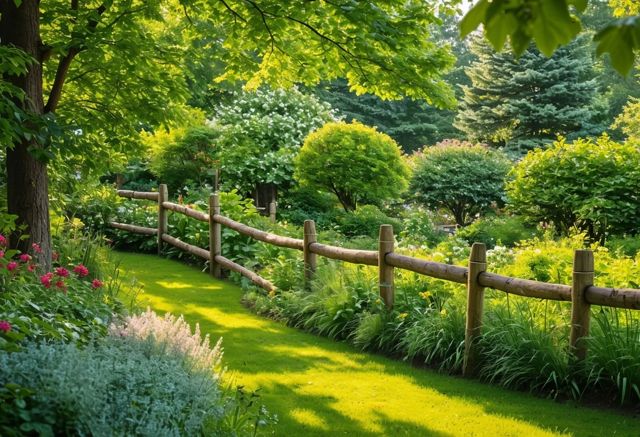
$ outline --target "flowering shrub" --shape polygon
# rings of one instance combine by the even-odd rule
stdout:
[[[17,350],[24,341],[46,339],[78,342],[85,344],[92,338],[106,335],[108,326],[115,314],[123,312],[123,305],[114,297],[116,285],[109,281],[105,282],[94,276],[87,266],[81,263],[66,265],[60,265],[60,256],[53,257],[59,259],[51,271],[43,271],[36,261],[36,255],[41,251],[38,245],[34,244],[30,253],[19,253],[6,247],[6,238],[0,234],[0,316],[0,350]]]

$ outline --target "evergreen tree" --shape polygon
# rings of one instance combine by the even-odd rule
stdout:
[[[484,141],[494,146],[503,147],[511,153],[520,154],[551,142],[559,135],[571,138],[594,135],[603,131],[603,105],[597,98],[597,83],[594,78],[593,63],[589,50],[583,38],[559,49],[548,59],[532,45],[516,60],[510,50],[496,53],[485,43],[476,40],[472,45],[472,50],[478,58],[466,71],[473,85],[463,87],[464,96],[461,103],[455,126],[462,131],[473,141]]]

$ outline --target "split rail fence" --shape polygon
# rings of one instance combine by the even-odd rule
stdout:
[[[395,253],[393,229],[390,225],[381,225],[378,250],[355,250],[318,243],[314,220],[305,220],[302,240],[261,231],[221,215],[218,193],[210,194],[208,214],[169,201],[167,186],[161,183],[158,192],[142,192],[118,190],[118,195],[125,198],[150,200],[158,203],[158,229],[114,222],[110,223],[114,228],[146,235],[157,235],[159,254],[164,243],[169,244],[208,261],[211,276],[222,278],[222,268],[239,273],[267,291],[275,290],[274,285],[254,272],[223,256],[221,252],[221,228],[225,226],[251,238],[273,245],[303,251],[305,284],[309,288],[316,269],[318,255],[351,263],[377,266],[379,270],[379,293],[387,307],[391,308],[394,303],[394,268],[404,269],[431,277],[467,285],[467,303],[463,375],[470,376],[476,374],[478,366],[477,338],[481,335],[484,292],[486,287],[512,294],[528,297],[571,302],[570,360],[577,363],[585,359],[587,352],[587,342],[583,340],[589,335],[590,305],[632,309],[640,309],[640,289],[606,288],[594,285],[594,258],[591,250],[576,250],[574,255],[572,285],[555,284],[504,276],[486,271],[486,249],[484,244],[473,243],[467,267],[444,264]],[[209,250],[185,243],[167,233],[167,211],[179,213],[209,224]]]

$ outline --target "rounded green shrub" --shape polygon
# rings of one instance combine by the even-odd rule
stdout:
[[[451,213],[457,224],[463,226],[472,222],[474,218],[504,203],[504,180],[510,168],[510,162],[503,154],[479,145],[473,146],[459,145],[443,145],[425,148],[417,158],[416,165],[410,189],[414,200],[428,208],[437,209],[444,209]]]
[[[605,135],[595,140],[580,139],[572,143],[567,143],[562,139],[556,142],[548,150],[536,150],[529,153],[512,171],[513,178],[506,187],[510,208],[533,222],[545,222],[553,224],[560,233],[567,234],[574,228],[586,233],[590,239],[604,241],[610,234],[636,234],[640,229],[640,150],[629,144],[616,143]]]
[[[374,128],[355,122],[351,124],[340,122],[327,124],[307,137],[301,150],[295,161],[295,178],[304,186],[312,187],[335,194],[346,211],[354,211],[359,204],[376,204],[398,197],[408,186],[409,169],[403,160],[400,148],[392,138],[385,134],[379,132]]]

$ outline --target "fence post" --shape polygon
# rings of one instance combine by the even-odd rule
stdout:
[[[590,312],[590,305],[586,300],[585,293],[588,288],[593,285],[594,279],[594,258],[592,250],[576,250],[574,254],[573,271],[573,277],[571,294],[572,308],[570,342],[570,347],[572,355],[571,360],[583,361],[586,357],[587,351],[587,345],[583,338],[589,336]]]
[[[392,253],[394,250],[394,238],[393,227],[390,225],[381,225],[379,232],[378,258],[379,274],[379,293],[387,308],[391,309],[394,304],[394,268],[386,263],[385,257],[388,253]]]
[[[312,243],[316,243],[317,238],[314,220],[305,220],[304,223],[303,246],[304,268],[304,274],[305,288],[310,289],[311,287],[311,282],[315,273],[317,265],[317,259],[316,254],[311,252],[309,246]]]
[[[277,222],[276,221],[276,203],[275,201],[271,201],[269,205],[269,213],[270,221],[273,223]]]
[[[210,195],[209,202],[209,239],[210,261],[209,266],[210,274],[216,278],[222,278],[221,266],[215,261],[215,257],[221,254],[221,225],[214,220],[214,215],[220,214],[219,194],[217,192]]]
[[[157,242],[158,254],[160,255],[162,250],[163,244],[162,238],[163,234],[167,233],[168,222],[167,221],[167,215],[166,211],[162,205],[164,202],[168,201],[168,189],[166,184],[160,184],[158,191],[158,221]]]
[[[483,308],[484,288],[478,283],[478,277],[482,272],[486,271],[486,248],[484,244],[480,243],[474,243],[472,247],[469,259],[467,285],[467,302],[464,357],[463,366],[463,376],[468,377],[477,375],[479,361],[477,345],[477,341],[481,333]]]

